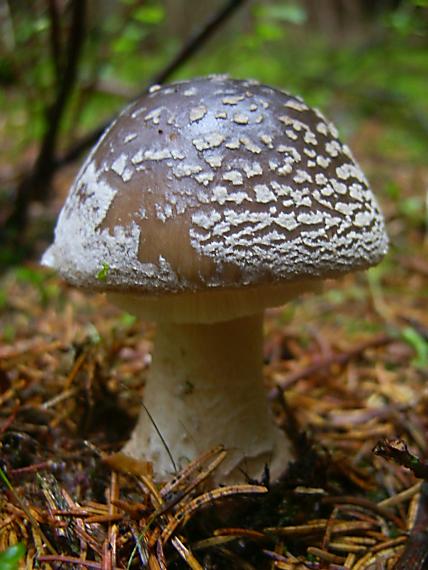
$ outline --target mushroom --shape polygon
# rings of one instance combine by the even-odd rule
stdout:
[[[251,80],[234,80],[224,76],[212,76],[152,87],[149,93],[127,107],[105,132],[79,172],[57,222],[54,242],[44,255],[41,263],[56,269],[71,285],[106,292],[111,300],[128,311],[158,323],[152,362],[144,393],[145,403],[125,453],[152,461],[157,478],[167,477],[174,469],[220,443],[230,450],[216,477],[224,481],[238,481],[243,473],[258,478],[268,464],[272,478],[278,477],[291,458],[291,446],[285,434],[275,425],[266,399],[262,378],[262,329],[264,308],[282,305],[302,292],[317,289],[323,280],[377,264],[388,250],[383,218],[366,179],[347,146],[340,142],[336,129],[322,114],[306,105],[302,99]]]

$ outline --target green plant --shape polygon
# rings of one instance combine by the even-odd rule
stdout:
[[[415,356],[412,361],[412,364],[417,367],[423,369],[428,369],[428,342],[417,330],[409,326],[404,328],[401,332],[401,336],[404,341],[414,350]]]
[[[25,554],[25,548],[22,543],[18,543],[18,544],[11,546],[4,551],[0,553],[0,566],[1,570],[18,570],[20,561],[21,561]]]

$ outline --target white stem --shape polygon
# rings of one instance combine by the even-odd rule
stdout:
[[[240,469],[252,477],[260,477],[266,462],[270,467],[271,473],[276,478],[285,469],[290,458],[289,444],[284,434],[274,425],[268,405],[262,379],[262,313],[254,316],[211,324],[181,324],[161,323],[158,327],[151,368],[144,394],[144,404],[153,421],[143,408],[131,439],[124,451],[130,455],[152,461],[156,476],[163,477],[175,472],[172,461],[157,431],[159,430],[178,468],[218,444],[223,444],[228,450],[228,456],[217,474],[219,480],[237,481],[243,479]]]

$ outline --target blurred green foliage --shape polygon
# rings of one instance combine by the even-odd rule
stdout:
[[[59,293],[59,289],[56,282],[51,282],[51,275],[47,272],[40,272],[38,267],[22,266],[15,267],[14,274],[17,282],[30,285],[38,292],[40,303],[44,306],[48,305],[49,301],[57,297]]]
[[[327,28],[313,22],[314,14],[308,12],[308,4],[297,0],[259,0],[247,4],[237,17],[224,28],[176,75],[180,78],[219,72],[241,77],[253,77],[301,94],[312,104],[318,105],[337,121],[345,135],[353,130],[361,118],[370,117],[381,120],[385,127],[378,143],[386,153],[403,153],[407,159],[424,162],[428,148],[428,100],[426,93],[428,74],[428,21],[426,0],[403,0],[387,10],[370,9],[357,24],[332,24]],[[133,93],[137,93],[156,72],[160,70],[183,43],[184,37],[175,22],[171,2],[160,0],[119,0],[110,3],[90,2],[84,55],[79,70],[79,81],[63,125],[61,142],[64,146],[120,109]],[[3,22],[0,37],[0,107],[8,110],[0,127],[0,134],[7,142],[3,151],[15,160],[43,134],[45,106],[53,99],[57,80],[51,50],[51,25],[46,0],[32,2],[6,2],[9,12]],[[180,3],[189,22],[189,33],[201,23],[193,17],[194,0]],[[65,46],[69,23],[66,11],[60,15],[60,41]]]
[[[20,566],[20,562],[25,554],[25,548],[23,544],[20,543],[10,547],[4,551],[0,553],[0,568],[3,570],[18,570]]]

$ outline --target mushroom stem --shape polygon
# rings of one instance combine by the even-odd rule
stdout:
[[[284,433],[275,426],[268,406],[262,378],[262,313],[244,318],[210,324],[182,324],[160,323],[157,331],[151,368],[144,394],[144,405],[131,438],[124,451],[130,455],[152,461],[156,475],[162,478],[174,472],[174,466],[164,444],[166,444],[178,468],[214,446],[223,444],[228,451],[227,458],[216,473],[217,480],[232,482],[243,479],[242,471],[255,479],[262,475],[265,464],[269,466],[272,476],[276,477],[285,469],[290,458],[290,447]]]

